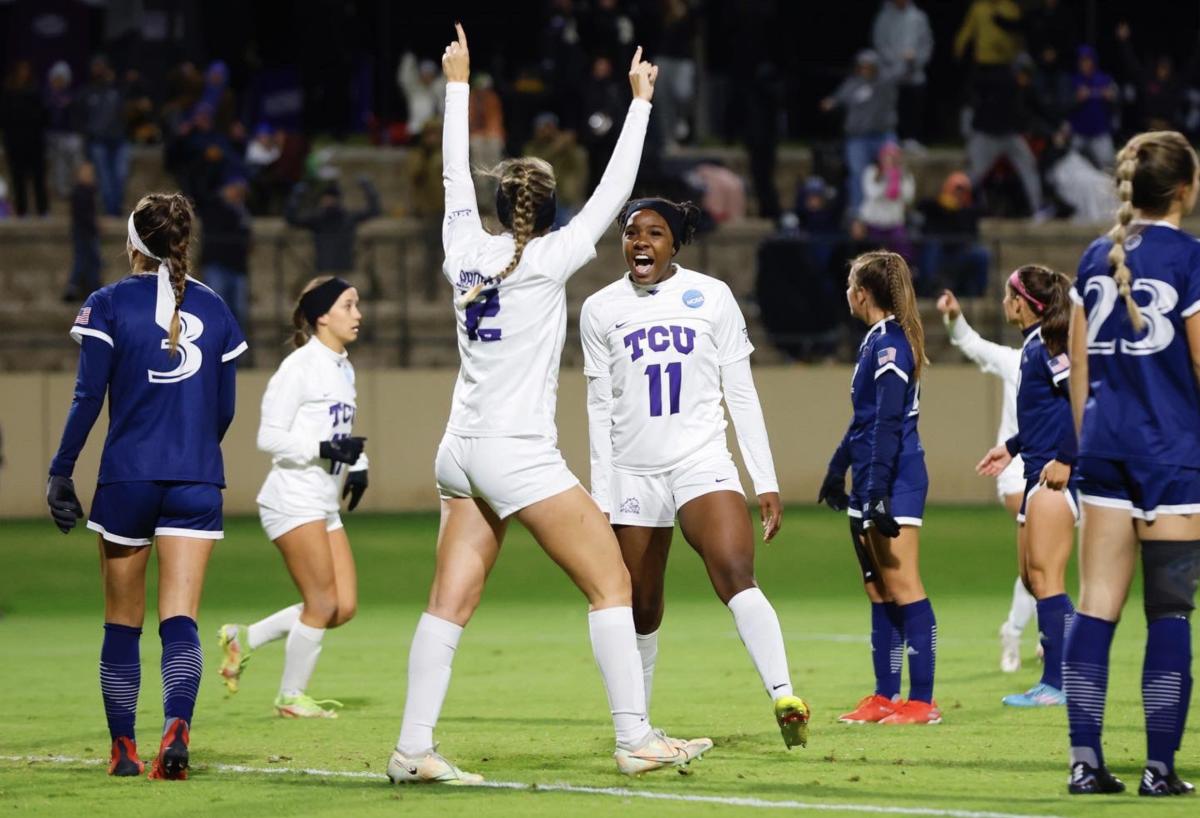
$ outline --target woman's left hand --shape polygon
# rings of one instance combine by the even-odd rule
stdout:
[[[469,82],[469,53],[465,33],[460,23],[455,23],[457,35],[457,40],[449,44],[446,48],[442,58],[442,64],[445,77],[448,82]]]
[[[775,492],[769,492],[758,495],[764,542],[770,542],[781,528],[783,512],[779,494]]]
[[[1045,465],[1039,477],[1039,482],[1051,490],[1064,490],[1071,476],[1072,467],[1056,460],[1052,460]]]

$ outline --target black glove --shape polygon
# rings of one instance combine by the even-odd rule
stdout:
[[[47,501],[51,515],[56,525],[62,533],[66,534],[76,525],[76,521],[84,516],[84,511],[79,501],[71,478],[59,475],[50,475],[47,485]]]
[[[352,465],[356,463],[363,450],[366,439],[365,437],[346,437],[324,441],[320,442],[319,454],[321,458],[328,459],[335,463],[341,463]]]
[[[347,510],[351,512],[356,508],[362,496],[368,487],[368,472],[365,468],[364,470],[350,471],[347,475],[343,490],[342,497],[344,500],[348,495],[350,499]]]
[[[889,538],[897,537],[900,533],[900,526],[892,515],[889,497],[876,497],[869,502],[867,513],[867,518],[876,528],[879,533]]]
[[[834,511],[844,511],[848,508],[849,498],[845,489],[845,475],[831,470],[825,477],[821,486],[817,502],[826,504]]]

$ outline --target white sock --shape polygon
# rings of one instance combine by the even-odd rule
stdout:
[[[645,689],[631,607],[625,606],[591,611],[588,616],[589,632],[594,655],[605,686],[613,721],[618,748],[633,750],[643,745],[653,734],[646,714]]]
[[[1023,631],[1036,612],[1036,600],[1026,588],[1019,575],[1014,584],[1013,595],[1010,610],[1006,624],[1010,632],[1019,636]]]
[[[293,625],[297,621],[303,606],[301,602],[274,613],[248,626],[248,650],[254,650],[266,643],[280,639],[288,635]]]
[[[297,619],[292,626],[286,642],[284,667],[280,687],[280,694],[287,696],[303,693],[306,689],[321,651],[321,642],[325,633],[325,628],[314,628],[306,625]]]
[[[643,675],[647,717],[650,709],[652,685],[658,651],[658,630],[649,634],[636,634],[637,648],[640,656]]]
[[[397,749],[406,755],[421,755],[433,747],[433,730],[438,720],[450,682],[453,658],[463,630],[460,626],[425,612],[419,620],[410,649],[408,668],[408,688],[400,735],[397,742]]]
[[[739,635],[748,651],[768,694],[773,701],[783,696],[793,695],[784,643],[778,618],[774,609],[759,588],[751,587],[737,594],[729,600],[728,606],[734,618]]]

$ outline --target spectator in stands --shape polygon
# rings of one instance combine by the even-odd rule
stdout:
[[[906,223],[907,210],[915,198],[915,179],[904,166],[903,153],[897,144],[890,142],[881,147],[876,161],[865,170],[862,181],[863,199],[857,217],[867,229],[867,240],[899,254],[912,264],[913,250]]]
[[[1168,54],[1160,54],[1152,59],[1153,70],[1148,70],[1138,58],[1130,42],[1131,28],[1127,22],[1121,22],[1116,28],[1116,35],[1126,72],[1135,84],[1137,99],[1137,121],[1133,130],[1173,130],[1182,128],[1187,89],[1200,61],[1200,44],[1195,45],[1182,73],[1176,73],[1172,57]]]
[[[556,196],[558,211],[555,223],[561,225],[568,222],[584,201],[587,186],[588,166],[587,154],[578,143],[574,133],[560,128],[558,118],[554,113],[544,112],[535,118],[532,139],[524,146],[523,155],[544,159],[554,168],[557,181]]]
[[[835,189],[819,176],[813,175],[804,180],[798,188],[794,210],[798,235],[807,242],[809,257],[815,270],[826,270],[834,248],[839,240],[841,229],[841,215],[837,206]]]
[[[1013,0],[974,0],[954,40],[954,53],[956,58],[963,59],[968,48],[972,48],[974,65],[981,67],[1006,67],[1010,65],[1021,49],[1020,31],[1022,14],[1020,6]]]
[[[970,179],[964,172],[953,172],[946,177],[937,198],[923,200],[918,206],[923,222],[923,244],[915,285],[920,295],[931,295],[943,288],[949,288],[968,296],[980,296],[986,293],[990,255],[979,239],[979,212],[974,203]]]
[[[81,96],[83,132],[86,139],[88,156],[95,167],[104,213],[118,218],[123,212],[124,191],[129,167],[129,145],[126,138],[125,103],[121,89],[116,84],[113,70],[106,57],[96,56],[90,61],[91,80]]]
[[[16,212],[19,217],[27,216],[28,190],[32,186],[37,216],[46,216],[48,209],[46,187],[45,132],[47,113],[35,82],[31,64],[26,60],[20,60],[12,68],[6,80],[0,100],[0,127],[3,131],[4,148],[15,197]]]
[[[281,177],[279,170],[284,145],[285,135],[264,122],[259,124],[246,148],[245,163],[249,190],[248,205],[251,212],[259,215],[277,212],[292,185],[290,181]]]
[[[1087,44],[1078,48],[1078,69],[1073,81],[1075,104],[1069,116],[1069,121],[1073,132],[1075,146],[1101,169],[1107,169],[1112,165],[1115,155],[1112,132],[1113,107],[1118,95],[1118,89],[1112,77],[1098,69],[1096,50]]]
[[[613,125],[623,121],[628,94],[614,78],[612,60],[600,55],[593,60],[591,74],[582,91],[583,113],[582,141],[588,153],[589,185],[594,187],[598,182],[615,146],[620,130]]]
[[[1078,8],[1069,7],[1058,0],[1041,0],[1040,4],[1031,7],[1027,5],[1022,16],[1022,29],[1025,33],[1026,49],[1041,65],[1059,65],[1073,53],[1079,42]]]
[[[911,0],[885,0],[875,18],[872,30],[872,44],[884,67],[903,76],[898,88],[898,134],[907,149],[919,148],[923,133],[926,86],[926,67],[932,55],[934,40],[927,15]]]
[[[302,209],[301,201],[307,192],[307,185],[303,183],[296,186],[285,210],[285,218],[288,224],[310,231],[313,235],[315,250],[315,274],[351,274],[355,266],[354,244],[358,228],[361,223],[378,216],[382,212],[378,192],[369,178],[364,175],[356,178],[366,201],[364,209],[350,210],[344,204],[340,187],[336,180],[327,182],[320,192],[317,208],[308,210]]]
[[[73,253],[73,260],[69,282],[63,294],[63,301],[70,302],[83,300],[100,286],[100,276],[101,263],[96,202],[97,189],[95,168],[90,162],[82,161],[76,171],[75,182],[70,194],[70,225]]]
[[[702,161],[693,165],[684,175],[682,180],[690,190],[687,195],[698,198],[703,217],[697,228],[697,233],[701,234],[720,224],[736,223],[745,219],[747,212],[746,186],[743,178],[726,166],[710,161]]]
[[[418,142],[407,151],[405,170],[409,187],[410,214],[420,221],[419,232],[425,260],[420,268],[423,272],[420,284],[423,288],[425,299],[434,300],[444,285],[440,270],[443,256],[442,232],[445,198],[442,174],[442,121],[437,119],[426,122]],[[487,207],[493,199],[480,199],[480,207]]]
[[[689,141],[692,136],[696,87],[696,64],[693,51],[693,42],[695,34],[695,18],[686,0],[662,0],[659,11],[660,36],[657,48],[653,51],[659,70],[659,77],[656,83],[655,106],[666,144],[672,145]]]
[[[839,107],[845,109],[845,159],[848,172],[847,188],[848,215],[856,215],[862,200],[862,176],[865,169],[875,158],[884,144],[896,141],[897,101],[897,85],[907,69],[908,63],[897,66],[881,66],[879,56],[874,50],[862,50],[856,56],[854,73],[843,81],[831,96],[825,98],[820,105],[822,111],[830,111]]]
[[[523,71],[527,77],[536,76],[543,82],[549,99],[537,101],[537,107],[522,116],[514,114],[508,120],[527,126],[535,112],[548,109],[554,110],[562,117],[565,124],[578,132],[582,131],[585,114],[579,92],[580,87],[586,83],[591,62],[582,45],[581,26],[572,0],[550,0],[548,14],[539,36],[539,62],[536,70],[528,68]],[[515,141],[516,147],[524,143],[524,139]]]
[[[635,48],[635,27],[633,19],[620,8],[617,0],[594,0],[581,21],[581,38],[593,54],[606,56],[613,63],[621,65],[628,64]]]
[[[205,72],[204,83],[198,102],[207,105],[212,114],[214,128],[236,142],[244,141],[245,137],[244,128],[237,116],[236,100],[232,90],[228,87],[229,77],[228,67],[223,61],[217,60],[210,64]]]
[[[5,220],[10,219],[13,215],[11,204],[8,198],[8,186],[6,181],[0,176],[0,220]]]
[[[1045,218],[1047,214],[1043,209],[1043,193],[1036,160],[1024,136],[1029,126],[1029,113],[1024,104],[1024,97],[1015,65],[978,71],[970,106],[964,110],[964,126],[970,179],[974,190],[979,190],[981,183],[1001,157],[1007,158],[1016,172],[1025,196],[1029,212],[1039,218]]]
[[[427,121],[441,117],[443,109],[445,81],[434,62],[427,59],[420,60],[411,52],[407,52],[402,56],[397,73],[397,81],[407,103],[408,117],[408,133],[410,139],[416,139]]]
[[[82,159],[83,141],[78,131],[77,110],[74,92],[71,87],[73,75],[69,63],[59,60],[49,69],[44,97],[44,104],[47,114],[46,137],[46,154],[51,188],[58,197],[64,199],[69,196],[74,183],[76,168]]]
[[[156,116],[148,85],[138,70],[130,68],[125,71],[121,86],[121,92],[125,102],[124,118],[126,123],[127,135],[134,144],[153,144],[162,141],[162,133],[159,122]]]
[[[503,106],[499,96],[494,87],[494,82],[490,74],[483,72],[475,72],[471,78],[471,92],[469,98],[469,132],[470,154],[474,162],[483,167],[494,167],[503,157],[505,141],[505,130]],[[494,186],[489,190],[494,196]]]
[[[246,206],[247,181],[239,175],[230,175],[224,181],[218,193],[200,201],[198,211],[202,229],[202,240],[200,266],[202,280],[219,295],[229,307],[245,335],[249,336],[249,302],[248,273],[252,234],[252,218]]]

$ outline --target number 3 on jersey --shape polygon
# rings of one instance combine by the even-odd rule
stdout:
[[[1134,293],[1143,292],[1150,296],[1149,304],[1137,306],[1145,324],[1145,336],[1135,341],[1120,339],[1120,352],[1130,355],[1151,355],[1166,349],[1175,337],[1175,329],[1167,315],[1178,305],[1178,291],[1169,284],[1155,279],[1143,278],[1134,281],[1131,288]],[[1088,353],[1100,355],[1114,355],[1118,342],[1114,340],[1098,341],[1100,330],[1115,308],[1119,295],[1116,281],[1108,276],[1099,276],[1088,280],[1084,292],[1097,292],[1098,297],[1087,317],[1088,329]]]
[[[501,340],[501,329],[496,327],[490,328],[480,328],[479,324],[483,318],[489,318],[498,315],[500,308],[499,290],[494,288],[482,292],[477,300],[466,306],[465,311],[465,324],[468,340],[487,342]]]
[[[658,364],[651,364],[646,367],[645,374],[648,380],[650,417],[659,417],[663,414],[662,381],[662,367]],[[669,384],[669,414],[678,414],[680,410],[680,402],[682,371],[682,362],[676,361],[665,366]]]
[[[180,329],[176,351],[179,356],[178,364],[174,369],[165,372],[153,370],[147,370],[149,382],[164,384],[176,383],[185,380],[198,372],[203,362],[203,352],[195,343],[204,333],[204,324],[195,314],[180,310]],[[169,350],[169,337],[161,340],[162,349]]]

